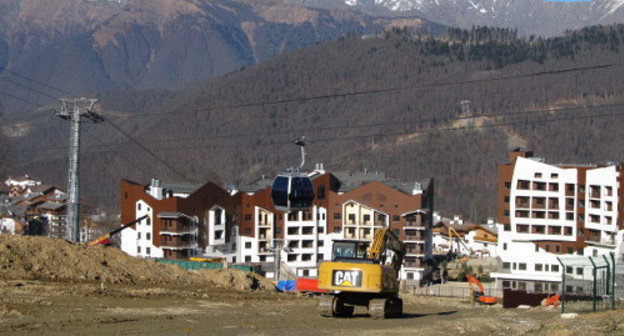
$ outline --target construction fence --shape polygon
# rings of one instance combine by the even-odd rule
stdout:
[[[154,261],[158,262],[157,263],[173,265],[189,270],[210,269],[220,269],[224,268],[225,264],[218,262],[206,262],[198,261],[180,260],[162,259],[158,259]],[[236,269],[241,270],[247,272],[254,272],[258,273],[258,266],[252,265],[228,264],[227,267],[229,269]]]
[[[569,258],[559,257],[559,261],[562,266],[561,295],[561,306],[562,312],[594,312],[615,309],[621,304],[624,299],[624,285],[616,275],[616,262],[614,254],[608,255],[577,258]]]
[[[469,299],[472,295],[472,291],[467,283],[460,283],[449,282],[442,284],[438,284],[426,286],[410,285],[409,284],[403,285],[402,291],[403,293],[421,296],[450,297],[465,298]],[[489,283],[484,283],[484,295],[487,296],[502,297],[503,293],[503,289],[501,287],[497,287]]]

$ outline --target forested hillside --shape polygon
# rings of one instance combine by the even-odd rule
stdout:
[[[553,39],[520,39],[510,30],[480,28],[469,31],[452,30],[442,39],[413,35],[399,29],[374,36],[350,36],[304,48],[214,80],[198,83],[178,92],[151,91],[99,94],[100,107],[109,119],[188,177],[199,181],[219,175],[220,182],[241,184],[278,171],[298,162],[297,148],[287,142],[304,134],[311,141],[308,168],[315,162],[323,162],[328,170],[379,170],[404,181],[413,181],[427,177],[436,178],[436,208],[448,215],[461,213],[475,219],[493,215],[495,208],[496,163],[506,162],[508,149],[519,146],[528,147],[552,161],[603,162],[607,160],[623,160],[624,140],[620,113],[624,90],[621,79],[624,75],[623,55],[624,25],[588,28]],[[119,177],[145,181],[152,176],[172,181],[184,179],[149,155],[106,123],[84,127],[106,143],[119,145],[106,148],[86,134],[82,165],[84,198],[109,205],[116,204]],[[30,173],[64,185],[68,123],[50,116],[32,125],[25,136],[11,138],[14,171]],[[460,101],[469,100],[474,119],[461,117]],[[341,94],[357,91],[370,91],[365,94]]]

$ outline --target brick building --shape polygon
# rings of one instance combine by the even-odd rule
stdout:
[[[318,263],[331,258],[332,239],[370,240],[375,228],[389,227],[406,243],[407,254],[401,274],[402,278],[419,280],[424,274],[424,260],[432,255],[431,228],[434,189],[432,180],[408,184],[395,181],[380,173],[327,173],[320,164],[316,168],[310,175],[315,191],[314,203],[310,210],[288,213],[275,211],[270,195],[272,179],[263,179],[239,189],[225,190],[211,183],[201,186],[193,186],[181,193],[177,184],[164,184],[154,179],[147,187],[124,180],[121,185],[122,222],[128,222],[147,213],[150,219],[122,232],[122,249],[132,255],[157,258],[186,258],[192,255],[223,257],[232,262],[271,264],[275,262],[276,246],[280,251],[281,264],[296,276],[316,276]],[[273,276],[269,266],[267,276]]]

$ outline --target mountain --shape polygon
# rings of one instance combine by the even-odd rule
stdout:
[[[407,25],[415,28],[440,27],[418,18],[402,19],[378,18],[348,10],[314,9],[281,1],[263,0],[243,2],[224,0],[136,0],[132,1],[82,0],[0,0],[0,66],[73,92],[89,92],[136,88],[166,88],[223,75],[294,49],[351,33],[362,34],[377,33],[382,29],[398,25]],[[0,89],[39,103],[48,103],[49,99],[2,82]],[[6,108],[16,107],[15,102],[3,101]]]
[[[449,26],[467,28],[474,26],[490,26],[518,28],[521,33],[548,36],[559,35],[569,29],[578,29],[586,26],[609,23],[624,23],[624,0],[603,0],[568,2],[540,0],[424,0],[298,0],[302,3],[327,8],[341,8],[346,7],[375,15],[402,16],[417,16]]]
[[[108,119],[186,176],[179,175],[106,123],[85,126],[82,165],[83,197],[88,201],[115,208],[120,178],[143,181],[156,177],[166,181],[215,179],[221,183],[244,184],[276,173],[299,162],[299,152],[291,141],[303,135],[310,139],[308,166],[321,161],[328,170],[357,170],[382,171],[403,181],[416,181],[428,177],[436,177],[436,208],[447,214],[462,213],[474,219],[494,215],[496,191],[496,164],[506,161],[509,148],[530,146],[537,154],[559,162],[599,162],[623,160],[624,134],[621,123],[624,88],[620,83],[624,73],[624,25],[585,28],[557,38],[519,39],[512,30],[488,28],[450,31],[445,38],[433,38],[398,29],[381,34],[367,36],[351,35],[298,49],[218,78],[196,82],[180,90],[167,91],[159,89],[98,93],[99,108]],[[46,112],[30,118],[31,126],[4,125],[17,131],[9,138],[11,149],[7,162],[13,165],[9,173],[25,173],[45,179],[46,183],[65,184],[69,123]],[[470,101],[471,112],[480,117],[472,119],[462,116],[461,101]],[[557,71],[611,63],[615,66],[575,71]],[[349,94],[365,90],[367,94]]]

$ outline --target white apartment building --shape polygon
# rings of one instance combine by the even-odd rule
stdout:
[[[542,159],[534,158],[529,151],[517,150],[511,153],[510,163],[499,166],[498,211],[498,241],[497,252],[500,258],[499,272],[491,274],[502,286],[516,289],[559,292],[563,271],[569,278],[581,280],[590,278],[588,270],[581,267],[569,267],[563,269],[557,257],[569,260],[572,255],[577,258],[598,257],[614,252],[621,259],[621,247],[624,234],[621,211],[620,185],[624,178],[621,172],[622,165],[610,164],[602,165],[548,164]]]

